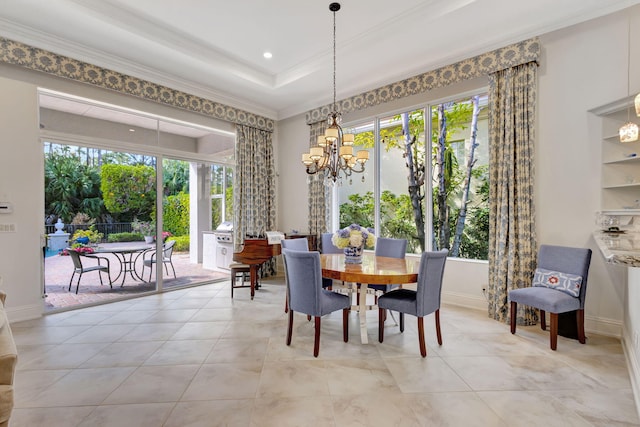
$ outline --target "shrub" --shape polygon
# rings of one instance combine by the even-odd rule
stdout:
[[[181,192],[179,194],[166,197],[163,207],[163,224],[164,230],[171,232],[174,235],[185,235],[189,233],[190,207],[189,194]]]
[[[71,240],[75,241],[77,239],[83,237],[87,237],[91,243],[96,243],[100,242],[103,237],[103,233],[100,233],[96,230],[94,224],[89,229],[85,230],[76,230],[73,235]]]
[[[173,236],[168,238],[167,241],[175,240],[177,242],[174,246],[174,251],[179,252],[185,252],[189,251],[190,245],[189,235],[184,235],[182,236]]]
[[[144,236],[151,236],[155,234],[155,224],[147,221],[140,221],[135,217],[131,224],[131,227],[134,232],[138,232]]]
[[[109,235],[107,241],[110,243],[123,242],[140,241],[144,239],[144,237],[142,234],[133,232],[124,232],[122,233],[113,233]]]

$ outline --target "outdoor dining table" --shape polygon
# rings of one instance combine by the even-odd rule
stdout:
[[[146,250],[155,248],[155,245],[138,243],[139,244],[127,245],[99,246],[94,249],[94,252],[103,254],[110,253],[114,255],[118,260],[120,264],[120,270],[113,282],[117,282],[122,275],[122,282],[121,287],[124,286],[125,280],[128,272],[133,281],[144,281],[142,275],[137,273],[135,266],[138,259]]]
[[[401,259],[377,256],[372,253],[363,253],[362,264],[346,264],[344,254],[320,254],[323,277],[356,284],[360,296],[358,305],[352,305],[352,309],[359,312],[361,343],[368,344],[366,318],[366,309],[377,309],[377,305],[366,305],[366,299],[368,284],[408,284],[417,282],[420,260],[419,258],[409,258]]]

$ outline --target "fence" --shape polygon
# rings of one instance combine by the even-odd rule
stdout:
[[[107,241],[109,235],[117,233],[132,232],[131,223],[98,223],[94,224],[97,231],[103,234],[103,241]],[[65,224],[63,231],[69,233],[71,237],[78,230],[90,229],[90,225],[82,224]],[[45,234],[51,234],[56,232],[55,224],[50,225],[45,223]]]

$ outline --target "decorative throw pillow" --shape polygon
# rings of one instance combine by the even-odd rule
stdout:
[[[535,271],[532,286],[537,287],[545,287],[557,290],[568,294],[574,297],[578,297],[582,283],[582,276],[572,274],[549,270],[542,268],[537,268]]]

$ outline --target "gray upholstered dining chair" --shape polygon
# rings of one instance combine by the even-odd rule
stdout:
[[[345,251],[339,248],[334,245],[332,241],[333,233],[322,233],[321,238],[321,244],[322,254],[341,254]],[[323,288],[331,289],[333,285],[333,279],[327,278],[323,278]],[[344,282],[341,283],[344,285]]]
[[[109,279],[109,284],[112,289],[112,281],[110,275],[110,264],[108,258],[90,254],[85,255],[69,248],[67,251],[73,263],[74,269],[69,284],[69,292],[71,291],[72,283],[75,274],[79,274],[75,293],[78,294],[80,281],[84,273],[95,271],[99,271],[100,284],[103,286],[102,273],[106,272]],[[93,259],[98,261],[97,265],[85,266],[82,261],[83,257],[85,259]],[[101,263],[105,260],[105,264]]]
[[[405,239],[398,239],[380,237],[376,239],[375,252],[376,256],[404,259],[406,254],[407,240]],[[390,284],[386,285],[378,284],[369,284],[368,288],[372,290],[375,294],[375,299],[377,304],[378,295],[381,293],[383,294],[400,285],[398,284]],[[360,294],[358,294],[358,301],[360,297]],[[386,320],[386,313],[385,318]]]
[[[397,239],[380,237],[376,239],[375,250],[375,255],[385,257],[404,259],[406,254],[407,240],[405,239]],[[398,286],[397,284],[385,285],[373,284],[369,284],[369,288],[378,291],[387,292],[393,288]]]
[[[537,268],[534,275],[531,287],[509,290],[508,297],[510,304],[510,325],[511,333],[515,335],[517,315],[517,305],[522,304],[537,308],[540,312],[541,326],[542,330],[546,330],[546,312],[550,312],[550,350],[556,350],[557,346],[558,324],[558,314],[567,312],[576,311],[576,316],[578,340],[581,344],[585,344],[584,321],[584,308],[586,293],[588,273],[592,253],[591,249],[546,245],[541,245],[538,252]]]
[[[308,238],[296,238],[292,239],[281,239],[281,249],[287,249],[307,252],[309,251],[308,242]],[[285,274],[285,284],[286,288],[285,297],[285,308],[284,310],[287,314],[288,310],[289,289],[286,276]]]
[[[386,293],[378,298],[379,316],[379,342],[383,343],[384,335],[384,313],[386,309],[400,312],[400,331],[404,332],[404,314],[409,314],[417,317],[419,345],[422,357],[426,357],[427,352],[424,335],[424,326],[423,317],[434,312],[438,344],[442,346],[439,311],[440,307],[442,283],[445,265],[448,253],[447,248],[439,251],[429,252],[424,252],[421,257],[418,275],[417,290],[401,289],[396,289]]]
[[[339,254],[343,253],[343,249],[341,249],[335,246],[332,241],[333,233],[322,233],[321,237],[322,251],[323,254]]]
[[[315,317],[314,357],[318,357],[322,316],[338,310],[343,310],[343,341],[348,343],[348,316],[351,304],[348,296],[328,291],[322,288],[322,271],[320,261],[320,256],[318,252],[307,252],[284,249],[282,251],[285,268],[285,274],[289,289],[289,314],[286,344],[290,345],[292,336],[294,311]]]

